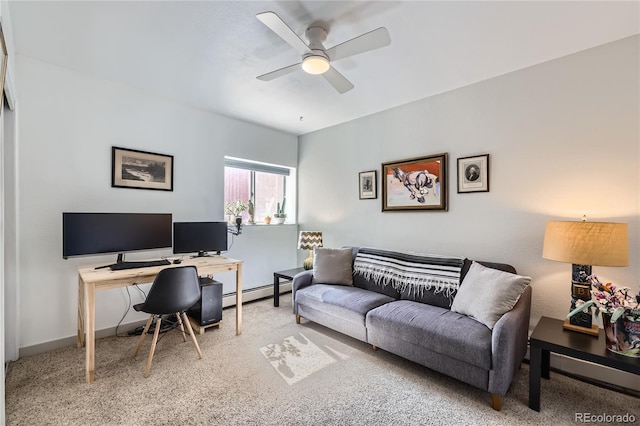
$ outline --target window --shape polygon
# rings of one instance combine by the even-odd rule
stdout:
[[[287,216],[287,222],[296,222],[293,215],[295,203],[295,169],[283,166],[274,165],[229,157],[225,157],[225,175],[224,179],[225,193],[224,200],[225,204],[237,201],[252,202],[254,207],[254,213],[253,218],[255,223],[264,223],[264,219],[267,214],[273,216],[276,212],[277,206],[285,200],[285,212]],[[250,222],[249,211],[245,211],[242,215],[244,223]]]

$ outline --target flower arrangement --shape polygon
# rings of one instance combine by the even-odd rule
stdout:
[[[640,358],[640,294],[634,295],[629,287],[617,287],[609,283],[604,284],[599,281],[596,276],[592,275],[586,278],[591,285],[591,300],[576,302],[576,308],[567,315],[570,317],[591,306],[596,306],[595,315],[602,313],[602,317],[607,349],[623,355]]]
[[[640,294],[634,296],[631,289],[627,287],[617,287],[610,283],[602,284],[594,274],[586,278],[591,285],[591,300],[587,301],[578,301],[574,310],[568,314],[568,318],[591,306],[596,306],[596,315],[603,313],[611,315],[611,321],[614,322],[623,315],[631,319],[635,320],[640,318]]]

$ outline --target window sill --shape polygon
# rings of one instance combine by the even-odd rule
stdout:
[[[242,225],[243,227],[247,226],[252,227],[276,227],[286,225],[297,225],[297,223],[292,223],[286,222],[288,223],[276,224],[269,224],[263,223],[247,224],[243,223]]]

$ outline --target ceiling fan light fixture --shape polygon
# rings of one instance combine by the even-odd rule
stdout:
[[[317,75],[322,74],[329,70],[330,66],[329,60],[326,57],[318,55],[309,55],[303,59],[302,64],[302,69],[309,74]]]

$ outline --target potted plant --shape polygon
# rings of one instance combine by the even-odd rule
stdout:
[[[274,224],[281,224],[285,222],[287,215],[284,213],[285,207],[286,198],[283,198],[282,203],[277,203],[276,213],[273,216],[273,220],[272,220]]]
[[[244,201],[239,200],[228,203],[225,203],[225,212],[231,216],[229,220],[230,223],[236,223],[237,225],[238,219],[242,220],[242,213],[248,209],[248,205]]]
[[[266,216],[265,214],[264,220],[266,224],[270,224],[272,219],[270,215],[268,213]]]

